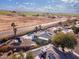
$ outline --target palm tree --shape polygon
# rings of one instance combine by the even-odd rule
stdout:
[[[16,27],[15,23],[11,23],[11,25],[13,28],[14,33],[14,37],[16,37],[17,28]]]

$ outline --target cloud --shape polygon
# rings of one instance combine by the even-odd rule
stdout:
[[[39,3],[43,1],[40,0],[40,2],[32,1],[34,2],[30,1],[25,1],[25,0],[22,2],[17,1],[15,2],[16,6],[16,9],[22,11],[35,11],[48,12],[74,12],[76,10],[74,9],[79,9],[79,5],[78,4],[79,0],[48,0],[44,1],[43,5],[42,3]],[[12,1],[13,3],[13,0],[9,0],[7,1]]]
[[[22,3],[25,5],[34,5],[34,3],[26,2]]]
[[[79,0],[60,0],[66,3],[75,3],[79,2]]]

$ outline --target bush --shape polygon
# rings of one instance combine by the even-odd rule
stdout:
[[[13,54],[11,59],[21,59],[21,58],[20,54],[17,58],[17,55]]]
[[[27,59],[34,59],[34,56],[32,52],[28,52],[26,58]]]
[[[12,11],[12,13],[16,13],[16,11]]]
[[[77,41],[76,36],[72,33],[66,33],[66,34],[62,32],[58,33],[54,36],[54,39],[52,39],[52,42],[55,46],[62,47],[63,52],[64,50],[65,46],[67,48],[73,49],[77,44]]]
[[[12,55],[12,59],[24,59],[24,54],[23,53],[25,52],[21,51],[17,53]]]

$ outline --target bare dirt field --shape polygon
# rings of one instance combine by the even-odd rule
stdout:
[[[39,24],[51,22],[56,21],[56,19],[54,19],[46,17],[38,16],[39,17],[33,16],[22,16],[16,15],[12,16],[6,15],[0,15],[0,31],[5,30],[11,28],[11,23],[14,22],[18,27],[27,26],[31,26]]]

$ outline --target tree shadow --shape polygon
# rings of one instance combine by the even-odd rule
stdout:
[[[79,57],[78,57],[71,52],[69,52],[65,53],[59,50],[58,48],[54,47],[53,46],[54,51],[60,56],[60,59],[79,59]]]

